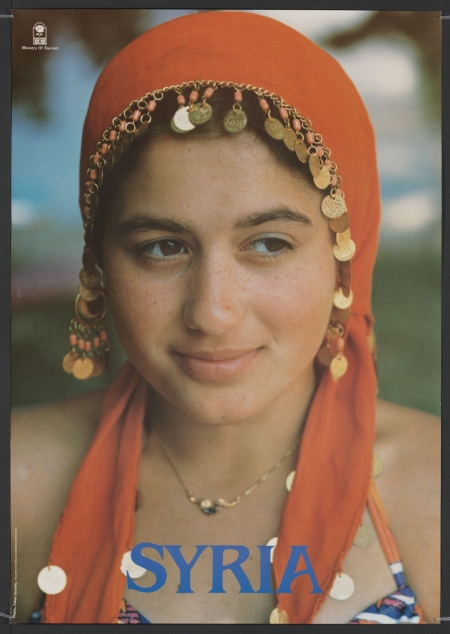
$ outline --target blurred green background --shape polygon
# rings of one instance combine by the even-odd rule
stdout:
[[[105,63],[123,46],[152,25],[190,11],[142,10],[17,10],[13,25],[13,118],[12,285],[12,406],[32,405],[63,398],[109,384],[125,358],[113,332],[110,367],[101,377],[84,383],[62,372],[61,361],[68,347],[68,325],[71,320],[82,248],[81,229],[77,200],[79,146],[83,119],[94,82]],[[436,414],[440,413],[440,304],[441,282],[440,123],[440,23],[437,12],[299,11],[258,11],[286,21],[325,48],[339,61],[358,87],[367,106],[376,130],[383,201],[383,219],[379,254],[374,276],[373,305],[378,353],[379,397]],[[31,45],[32,26],[39,20],[48,27],[49,46],[58,46],[58,50],[41,55],[20,48]],[[109,38],[98,38],[98,31],[108,26]]]

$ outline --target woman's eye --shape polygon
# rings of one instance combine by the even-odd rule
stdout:
[[[263,238],[252,242],[250,246],[252,246],[255,251],[262,254],[277,254],[284,252],[293,248],[288,242],[280,238],[272,237],[268,238]]]
[[[165,258],[178,255],[187,252],[186,247],[180,242],[176,240],[164,239],[165,240],[160,240],[149,243],[142,247],[141,252],[145,255],[156,258]]]

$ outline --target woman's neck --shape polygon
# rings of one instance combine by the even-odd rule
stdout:
[[[228,424],[215,424],[200,423],[179,410],[156,392],[151,392],[146,423],[146,439],[143,452],[157,452],[168,455],[188,487],[194,492],[207,485],[207,490],[202,493],[211,495],[217,492],[219,496],[234,495],[239,484],[245,488],[274,466],[286,452],[299,443],[311,401],[317,385],[317,378],[312,370],[301,384],[295,383],[270,406],[250,419]],[[289,457],[289,462],[295,464],[296,450]]]

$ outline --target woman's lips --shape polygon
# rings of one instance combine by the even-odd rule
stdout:
[[[183,370],[192,378],[205,381],[212,380],[220,380],[230,378],[237,376],[246,370],[252,363],[261,348],[251,349],[252,350],[236,351],[229,350],[223,351],[193,352],[183,353],[176,351],[176,355]]]

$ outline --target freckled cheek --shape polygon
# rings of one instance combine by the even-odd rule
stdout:
[[[259,290],[258,301],[262,318],[275,334],[277,339],[282,337],[291,340],[295,347],[295,342],[302,347],[309,342],[313,348],[320,343],[329,320],[335,283],[335,275],[334,263],[330,266],[317,266],[305,267],[299,270],[274,276],[270,284]]]
[[[179,294],[173,284],[148,279],[145,272],[133,273],[133,275],[127,275],[122,272],[110,270],[109,274],[105,275],[108,294],[109,307],[120,339],[125,348],[129,344],[147,343],[158,339],[158,333],[165,332],[170,326],[179,311]]]

